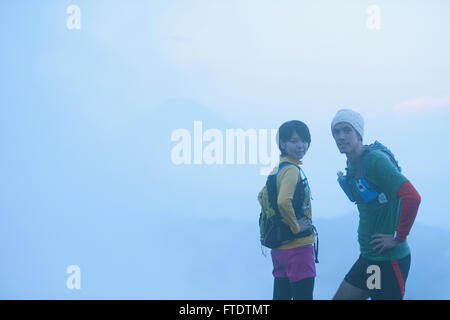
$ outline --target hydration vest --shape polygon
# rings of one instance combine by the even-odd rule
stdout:
[[[399,167],[398,162],[395,158],[393,153],[385,146],[376,140],[373,144],[364,146],[364,150],[360,158],[354,167],[354,180],[350,181],[341,171],[337,173],[338,175],[338,182],[341,187],[351,202],[356,202],[351,191],[354,190],[363,199],[366,204],[373,206],[381,206],[388,202],[388,200],[385,194],[377,192],[366,179],[366,172],[367,158],[371,151],[379,150],[385,153],[401,173],[401,168]],[[347,167],[345,171],[348,171]]]
[[[305,237],[315,233],[317,244],[314,244],[316,259],[316,263],[318,263],[318,235],[316,229],[312,224],[310,228],[294,235],[286,222],[284,222],[278,208],[277,199],[278,195],[276,182],[278,173],[288,165],[293,165],[297,167],[303,175],[305,179],[301,179],[297,182],[292,202],[296,218],[299,219],[303,217],[307,217],[304,212],[310,205],[310,191],[306,176],[301,168],[296,164],[288,162],[281,162],[277,172],[268,176],[265,187],[262,192],[262,206],[259,219],[260,235],[260,239],[261,245],[270,248],[276,248],[282,245],[284,241]],[[304,203],[306,198],[306,205]]]

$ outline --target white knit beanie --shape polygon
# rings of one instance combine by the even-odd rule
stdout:
[[[331,130],[333,130],[334,126],[339,123],[344,122],[349,123],[360,135],[362,139],[364,132],[364,120],[362,116],[358,112],[348,109],[340,109],[336,114],[331,124]]]

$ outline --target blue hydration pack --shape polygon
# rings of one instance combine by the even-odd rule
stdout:
[[[355,179],[351,183],[342,172],[338,172],[338,182],[341,187],[351,202],[356,202],[351,191],[353,189],[363,199],[366,204],[377,206],[383,205],[388,202],[388,200],[385,194],[377,192],[374,188],[370,186],[369,182],[365,179],[367,158],[370,152],[377,150],[383,151],[395,165],[397,169],[401,172],[401,168],[399,167],[398,162],[395,158],[393,153],[385,146],[376,140],[373,144],[364,146],[364,150],[359,161],[355,166]]]

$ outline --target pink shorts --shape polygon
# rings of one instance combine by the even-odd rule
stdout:
[[[273,276],[276,278],[288,278],[290,283],[292,283],[306,278],[315,277],[316,273],[314,251],[313,244],[290,249],[272,249],[271,253],[273,265]]]

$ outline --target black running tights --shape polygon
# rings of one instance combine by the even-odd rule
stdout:
[[[290,283],[288,278],[274,278],[274,283],[273,300],[292,300],[290,299],[299,300],[312,300],[313,298],[314,281],[315,279],[314,277],[310,277],[296,282]]]

